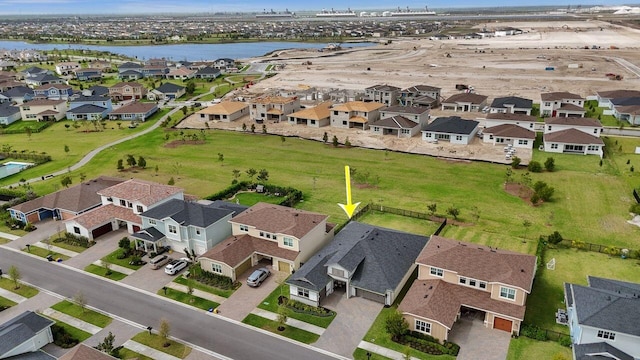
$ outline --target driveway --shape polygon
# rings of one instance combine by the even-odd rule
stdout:
[[[48,220],[41,221],[34,224],[37,228],[37,229],[33,231],[26,234],[18,239],[5,244],[5,246],[16,249],[21,249],[25,248],[26,244],[32,244],[46,239],[50,236],[62,231],[66,229],[62,221],[56,221],[52,219],[46,219]]]
[[[164,266],[159,269],[153,269],[148,263],[139,269],[133,274],[128,276],[119,282],[144,290],[155,293],[168,283],[173,281],[177,276],[184,273],[185,269],[177,275],[169,275],[164,272]],[[176,259],[186,256],[183,254],[175,252],[167,255],[171,258]],[[148,262],[149,260],[147,256],[142,259]]]
[[[107,255],[111,253],[117,249],[119,240],[129,235],[125,228],[120,229],[101,236],[96,239],[96,244],[67,261],[66,264],[82,270],[87,266]],[[55,246],[55,243],[51,244]]]
[[[509,333],[501,330],[485,328],[481,319],[474,319],[462,318],[455,323],[449,337],[449,340],[460,345],[460,351],[457,360],[471,360],[478,359],[480,354],[483,360],[505,360],[507,356],[510,341],[511,337]]]
[[[337,314],[335,318],[314,346],[346,357],[351,358],[354,351],[362,340],[384,305],[359,297],[352,297],[347,299],[345,292],[338,291],[333,293],[323,302],[323,306],[332,310],[336,311]]]

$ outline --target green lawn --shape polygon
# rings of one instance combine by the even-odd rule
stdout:
[[[30,298],[36,296],[39,292],[38,290],[30,286],[20,283],[19,288],[15,289],[14,282],[8,278],[0,277],[0,287],[6,290],[13,292],[26,298]],[[9,268],[4,271],[9,271]]]
[[[133,265],[129,264],[129,263],[131,259],[132,258],[128,257],[124,259],[118,259],[118,255],[122,253],[122,249],[118,249],[103,257],[101,260],[106,261],[111,264],[117,265],[120,266],[134,270],[137,270],[143,266],[141,265]]]
[[[112,320],[111,318],[107,316],[87,308],[83,309],[78,305],[66,300],[64,300],[50,307],[58,311],[74,317],[99,327],[103,328],[110,324]]]
[[[82,342],[86,340],[92,336],[93,335],[89,333],[77,328],[70,325],[61,321],[56,320],[52,319],[52,320],[56,322],[57,325],[65,329],[65,331],[80,342]]]
[[[12,241],[5,238],[0,237],[0,245],[2,244],[6,244]]]
[[[66,255],[57,253],[37,246],[30,246],[28,250],[26,247],[23,250],[23,251],[40,257],[45,258],[49,255],[52,255],[54,259],[61,259],[64,261],[70,259],[70,257]]]
[[[391,360],[391,359],[375,353],[371,353],[371,357],[367,357],[368,350],[367,352],[366,350],[359,348],[357,348],[354,352],[352,357],[356,360]]]
[[[507,360],[528,360],[551,359],[561,359],[568,360],[572,359],[572,353],[570,348],[562,346],[558,342],[548,341],[542,342],[521,336],[516,339],[511,339],[507,356]],[[556,358],[553,356],[565,356],[562,358]]]
[[[241,205],[251,206],[259,202],[262,202],[275,204],[279,204],[284,198],[283,196],[272,196],[254,192],[243,192],[235,195],[232,201],[238,200]]]
[[[300,329],[290,326],[285,326],[285,330],[281,331],[277,330],[278,326],[277,322],[253,314],[249,314],[242,322],[271,332],[306,344],[311,344],[315,342],[319,339],[319,335]]]
[[[369,224],[408,232],[410,233],[424,235],[432,235],[441,224],[426,220],[402,216],[373,210],[358,219],[358,221]]]
[[[192,349],[185,345],[172,340],[167,340],[170,344],[170,346],[166,347],[163,346],[164,340],[159,336],[155,334],[149,335],[149,332],[140,332],[131,339],[142,344],[153,348],[179,358],[183,359],[189,355]]]
[[[87,248],[80,246],[68,244],[67,243],[62,241],[58,242],[57,242],[53,239],[51,239],[51,245],[58,247],[78,253],[82,253],[83,251],[87,250]]]
[[[134,351],[126,348],[121,348],[119,352],[120,358],[120,359],[129,360],[137,359],[138,360],[153,360],[152,358],[145,356]]]
[[[214,309],[220,305],[218,303],[182,292],[169,288],[165,291],[161,289],[157,292],[157,294],[183,303],[203,310]]]
[[[187,279],[181,275],[176,278],[172,281],[186,286],[190,280],[193,288],[216,295],[226,298],[233,294],[234,290],[226,290],[213,287],[199,282],[194,280],[194,281]]]
[[[0,308],[7,307],[9,307],[17,305],[18,304],[6,298],[0,296]]]
[[[117,281],[124,279],[127,275],[113,270],[111,270],[111,274],[107,276],[106,273],[107,270],[103,266],[99,266],[94,264],[91,264],[84,268],[85,271],[104,277]]]
[[[258,308],[270,311],[274,313],[278,313],[278,298],[281,294],[288,297],[289,291],[289,284],[284,284],[279,286],[266,298],[258,305]],[[335,317],[335,312],[333,316],[323,317],[300,313],[291,310],[289,313],[289,317],[295,319],[309,323],[326,329],[331,323]]]
[[[549,270],[545,268],[537,272],[532,293],[527,300],[527,308],[525,318],[525,322],[534,324],[542,328],[569,334],[568,326],[555,324],[555,313],[558,308],[565,308],[563,284],[567,282],[576,284],[587,285],[586,275],[610,278],[638,283],[640,279],[640,260],[624,259],[594,252],[590,252],[574,249],[547,249],[545,256],[547,262],[554,258],[556,259],[555,270]]]

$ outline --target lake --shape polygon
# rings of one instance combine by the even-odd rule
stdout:
[[[18,41],[0,41],[0,49],[13,49],[20,50],[31,49],[35,50],[72,49],[83,49],[103,51],[119,54],[142,60],[153,58],[164,58],[175,61],[182,60],[194,61],[213,60],[220,58],[242,59],[264,55],[275,50],[295,48],[309,48],[316,49],[326,47],[326,43],[276,42],[237,43],[215,44],[186,44],[164,45],[118,46],[107,46],[72,44],[35,44]],[[359,43],[343,43],[342,47],[363,47],[377,45],[374,43],[363,42]]]

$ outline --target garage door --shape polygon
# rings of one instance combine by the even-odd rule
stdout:
[[[494,317],[494,328],[497,329],[505,331],[511,333],[512,329],[512,321],[504,319],[498,317]]]
[[[281,261],[278,261],[278,267],[279,271],[289,273],[291,272],[291,268],[289,263]]]
[[[239,265],[236,269],[236,277],[238,277],[240,276],[249,269],[251,268],[251,258],[248,258],[248,259]]]
[[[364,298],[370,300],[380,303],[385,304],[385,296],[379,294],[356,288],[356,296],[359,296]]]
[[[112,226],[111,222],[97,228],[92,231],[92,236],[94,240],[100,236],[101,236],[112,231]]]

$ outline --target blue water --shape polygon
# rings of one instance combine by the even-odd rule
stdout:
[[[0,165],[0,178],[3,178],[17,173],[34,164],[26,163],[7,162],[7,163]]]
[[[184,60],[193,61],[214,60],[220,58],[242,59],[264,55],[275,50],[295,48],[309,48],[316,49],[324,47],[328,44],[314,43],[285,42],[230,43],[226,44],[188,44],[164,45],[118,46],[104,46],[73,44],[34,44],[18,41],[0,41],[0,49],[10,49],[23,50],[28,49],[39,50],[86,49],[111,52],[124,55],[142,60],[153,58],[163,58],[173,61],[179,61]],[[360,43],[343,43],[342,47],[357,47],[372,46],[376,43],[364,42]]]

